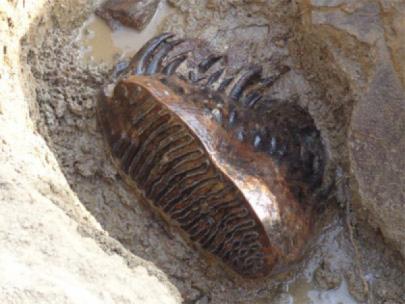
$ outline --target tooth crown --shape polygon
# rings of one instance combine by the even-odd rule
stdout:
[[[174,74],[188,57],[187,53],[181,53],[171,58],[167,55],[175,46],[183,44],[184,40],[167,41],[173,38],[172,34],[165,33],[149,41],[134,57],[126,74],[118,80],[110,96],[104,95],[98,104],[98,118],[113,160],[127,183],[156,211],[172,225],[178,228],[184,237],[208,254],[217,258],[235,272],[245,278],[257,278],[284,270],[286,266],[300,258],[304,246],[311,234],[311,196],[307,193],[319,183],[321,169],[308,169],[308,163],[313,166],[314,158],[318,157],[319,166],[323,166],[323,154],[315,154],[321,145],[312,121],[301,109],[291,106],[286,112],[284,104],[272,103],[270,116],[252,110],[263,97],[257,90],[247,90],[261,81],[261,70],[256,67],[229,81],[220,69],[211,71],[225,56],[211,55],[197,65],[197,73],[189,73],[189,79]],[[271,128],[273,135],[278,127],[287,139],[283,139],[265,134]]]

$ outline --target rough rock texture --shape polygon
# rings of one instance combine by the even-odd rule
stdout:
[[[289,98],[299,96],[299,102],[309,109],[322,133],[330,158],[328,169],[329,175],[336,183],[336,198],[343,204],[349,200],[368,212],[370,222],[382,230],[383,234],[405,255],[405,101],[404,97],[405,33],[405,1],[310,0],[294,1],[289,5],[284,1],[249,1],[249,11],[243,5],[244,1],[228,1],[228,5],[235,13],[227,14],[225,1],[215,0],[197,2],[190,6],[183,1],[170,0],[185,16],[169,23],[169,29],[186,34],[190,32],[214,43],[218,48],[236,50],[232,64],[241,65],[247,61],[261,62],[269,73],[274,62],[281,62],[295,66],[295,70],[282,79],[275,90],[275,97],[281,96]],[[212,9],[213,13],[208,22],[204,17],[205,8]],[[268,25],[268,18],[279,23]],[[290,27],[279,26],[283,23],[290,23]]]
[[[160,0],[109,0],[104,3],[102,7],[96,10],[96,14],[105,20],[109,26],[113,29],[119,29],[119,24],[135,28],[133,29],[142,30],[147,25],[153,16],[156,10]]]
[[[61,172],[58,164],[43,138],[34,130],[29,114],[29,104],[33,102],[34,95],[25,95],[25,85],[29,84],[20,64],[20,39],[29,28],[30,23],[40,11],[41,6],[46,1],[26,1],[24,8],[21,1],[2,2],[0,9],[0,43],[1,47],[0,64],[0,245],[0,303],[180,303],[180,297],[175,287],[167,281],[166,276],[153,265],[133,255],[105,233],[91,215],[83,207]],[[85,1],[72,1],[62,6],[66,12],[79,5],[84,6]],[[51,13],[54,18],[54,22],[70,24],[72,16],[67,15],[62,19]],[[60,1],[55,1],[55,7],[62,5]]]
[[[26,158],[15,161],[9,158],[6,166],[2,166],[2,173],[0,177],[1,193],[0,215],[2,219],[0,226],[1,249],[0,254],[0,303],[161,303],[179,303],[179,298],[175,289],[168,284],[164,276],[147,263],[138,258],[131,257],[133,264],[128,265],[126,260],[116,253],[105,250],[102,243],[106,243],[109,247],[128,255],[121,245],[115,243],[106,235],[87,224],[79,224],[70,218],[51,201],[55,193],[60,194],[58,186],[67,187],[67,185],[55,185],[55,181],[61,178],[56,174],[49,180],[50,176],[44,175],[43,165],[55,165],[55,159],[42,159],[38,157],[38,161],[32,161],[33,157],[29,152],[18,156]],[[21,144],[20,149],[38,148],[38,152],[45,152],[41,146],[44,142],[31,143],[39,140],[34,135],[21,133],[11,133],[9,138],[2,137],[3,142],[18,141],[32,144],[30,148]],[[37,178],[22,179],[18,171],[28,169],[38,174]],[[91,235],[99,234],[99,242],[86,236],[86,231]],[[71,194],[65,193],[72,203],[76,200]],[[86,210],[77,210],[82,216],[86,216]],[[9,156],[8,151],[2,150],[2,156]],[[1,162],[7,161],[2,157]]]
[[[347,132],[347,139],[353,200],[356,205],[363,207],[367,214],[359,210],[364,216],[368,215],[368,222],[379,228],[388,240],[405,255],[405,76],[405,1],[387,1],[313,0],[301,2],[303,31],[321,39],[319,45],[326,50],[312,53],[319,54],[328,53],[331,62],[340,75],[346,80],[350,88],[350,94],[354,100]],[[304,56],[302,62],[309,61],[308,56]],[[307,73],[313,72],[307,67]]]
[[[401,2],[386,1],[385,6],[374,5],[372,9],[392,9],[391,13],[374,15],[367,7],[378,2],[355,2],[344,5],[343,1],[313,1],[314,9],[309,1],[262,1],[223,0],[191,1],[170,0],[175,9],[161,28],[210,40],[220,50],[229,49],[235,67],[245,64],[244,60],[262,63],[266,73],[271,74],[275,64],[287,64],[293,69],[273,87],[273,97],[287,98],[308,108],[323,136],[329,157],[326,183],[337,184],[325,204],[327,210],[321,219],[319,236],[308,249],[306,260],[301,264],[294,280],[287,282],[282,278],[243,283],[232,280],[219,268],[206,262],[174,235],[146,209],[141,206],[120,180],[105,153],[95,118],[94,107],[99,86],[106,81],[109,67],[93,63],[85,64],[81,60],[74,30],[98,3],[81,0],[58,0],[39,10],[44,1],[5,1],[0,10],[0,195],[1,199],[0,216],[5,219],[0,225],[0,298],[1,302],[22,303],[42,302],[57,303],[77,303],[76,293],[101,302],[132,303],[143,297],[145,303],[284,303],[299,303],[405,303],[405,282],[399,256],[389,249],[378,234],[368,228],[361,206],[366,206],[376,227],[380,226],[386,237],[393,226],[379,209],[371,208],[376,200],[366,188],[370,183],[361,183],[361,172],[368,170],[367,159],[355,157],[351,143],[356,134],[353,122],[362,102],[371,102],[365,97],[372,83],[378,85],[376,58],[383,58],[385,63],[393,62],[394,69],[386,75],[398,75],[403,66],[401,59],[401,20],[393,8]],[[367,41],[372,24],[377,23],[384,38]],[[387,48],[396,50],[388,57],[376,56],[386,40]],[[356,31],[348,31],[360,21],[368,22]],[[27,284],[30,273],[37,284]],[[332,206],[337,202],[345,208],[337,209]],[[354,218],[350,211],[352,207],[358,217]],[[382,173],[390,167],[375,169]],[[395,212],[385,207],[386,214]],[[379,180],[383,175],[371,175]],[[364,119],[371,116],[359,115]]]

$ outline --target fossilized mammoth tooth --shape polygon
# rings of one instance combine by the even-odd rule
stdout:
[[[98,105],[98,120],[105,137],[109,151],[124,180],[156,211],[185,237],[209,256],[214,256],[239,275],[246,278],[257,278],[281,271],[287,266],[301,257],[305,245],[311,235],[314,201],[312,193],[321,186],[324,162],[324,154],[320,136],[312,119],[306,111],[292,102],[266,99],[266,90],[277,77],[262,78],[261,68],[253,67],[231,74],[227,66],[226,55],[205,53],[196,48],[183,47],[192,40],[176,40],[173,34],[164,33],[148,42],[134,57],[125,72],[113,85],[113,89],[102,97]]]

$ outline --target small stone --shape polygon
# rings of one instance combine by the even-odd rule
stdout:
[[[341,279],[340,275],[334,272],[331,268],[329,262],[327,262],[323,261],[320,266],[316,269],[314,275],[314,279],[318,286],[321,288],[326,290],[335,289],[339,287],[341,283]]]
[[[89,177],[95,175],[96,172],[98,167],[95,163],[95,162],[91,157],[80,162],[76,162],[74,166],[77,173],[84,177]]]
[[[277,47],[282,48],[284,48],[286,45],[286,40],[282,39],[278,39],[274,41],[274,43]]]
[[[214,118],[218,123],[222,123],[222,115],[221,111],[217,108],[216,108],[212,110],[212,114]]]
[[[126,26],[131,27],[137,30],[142,30],[149,23],[156,11],[160,0],[108,0],[100,9],[96,10],[96,15],[97,15],[106,21],[110,28],[114,30],[118,28],[120,24]]]

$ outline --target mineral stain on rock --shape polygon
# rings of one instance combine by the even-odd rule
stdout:
[[[133,28],[137,30],[143,30],[150,21],[155,13],[158,6],[160,0],[109,0],[104,3],[102,7],[96,10],[96,15],[100,17],[106,21],[109,26],[113,29],[117,29],[121,25],[127,26]]]

